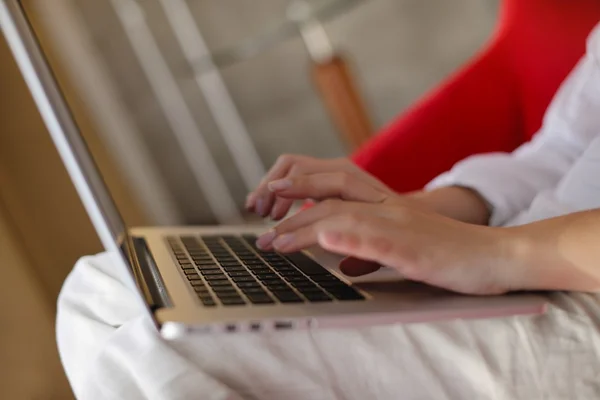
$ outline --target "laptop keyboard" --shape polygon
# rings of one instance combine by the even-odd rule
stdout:
[[[203,305],[208,307],[225,306],[259,305],[280,303],[289,304],[364,300],[363,295],[302,253],[282,254],[262,251],[255,246],[256,235],[228,236],[169,236],[167,240],[180,267]]]

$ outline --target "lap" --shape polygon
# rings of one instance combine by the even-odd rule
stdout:
[[[572,296],[559,294],[553,296],[554,304],[546,315],[497,319],[386,326],[359,329],[209,336],[195,336],[172,342],[163,341],[153,329],[150,321],[131,310],[130,318],[117,325],[113,322],[104,324],[110,311],[105,310],[93,312],[81,304],[76,308],[77,296],[69,296],[69,291],[77,293],[81,275],[106,268],[103,260],[92,259],[78,265],[64,288],[58,325],[60,347],[67,371],[76,368],[72,339],[84,328],[89,332],[104,329],[95,348],[87,350],[95,357],[84,358],[84,374],[69,374],[79,393],[96,394],[85,398],[186,398],[359,399],[368,398],[389,399],[462,398],[529,399],[596,398],[600,392],[597,379],[600,374],[600,339],[595,317],[596,297],[583,295]],[[102,297],[102,293],[109,291],[116,308],[115,290],[99,287],[84,287],[85,292]],[[114,285],[119,279],[108,279]],[[78,324],[69,324],[76,317]]]

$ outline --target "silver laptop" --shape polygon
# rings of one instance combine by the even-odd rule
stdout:
[[[317,248],[293,254],[281,254],[260,251],[255,246],[256,235],[265,229],[261,226],[177,227],[126,227],[84,142],[26,16],[18,0],[0,0],[0,24],[39,110],[84,205],[106,250],[113,255],[114,268],[122,271],[163,337],[170,339],[193,333],[256,332],[279,330],[352,327],[379,324],[433,321],[454,318],[480,318],[543,313],[546,302],[543,297],[524,293],[490,297],[479,297],[459,295],[404,280],[390,272],[385,276],[372,276],[352,282],[337,270],[338,258]]]

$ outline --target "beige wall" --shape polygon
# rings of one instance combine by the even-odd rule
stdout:
[[[376,127],[381,127],[441,80],[477,51],[488,37],[496,21],[498,0],[368,0],[327,22],[325,26],[337,48],[348,55]],[[270,166],[280,153],[291,152],[324,157],[341,156],[344,150],[311,82],[309,61],[302,41],[297,37],[279,43],[256,57],[222,70],[225,81],[265,164]],[[71,4],[79,11],[120,90],[128,111],[139,127],[187,223],[209,223],[214,221],[173,137],[165,115],[154,97],[146,78],[108,1],[86,0],[70,0]],[[242,205],[247,192],[210,114],[205,100],[195,84],[179,47],[157,0],[137,1],[142,7],[156,39],[178,81],[179,86],[238,204]],[[190,0],[189,5],[210,48],[220,49],[237,43],[267,29],[283,19],[286,0],[243,1],[237,0],[204,1]]]
[[[0,172],[0,305],[0,319],[2,326],[0,333],[0,399],[67,399],[72,397],[58,358],[54,334],[55,304],[62,283],[78,257],[102,250],[98,239],[38,113],[4,39],[0,34]],[[106,152],[98,140],[92,125],[88,122],[86,111],[80,106],[63,77],[57,69],[84,134],[96,156],[105,177],[128,221],[137,224],[142,224],[144,219]]]
[[[67,399],[72,396],[58,359],[54,334],[54,303],[61,283],[77,256],[76,251],[97,251],[99,247],[92,233],[84,230],[69,250],[69,242],[75,235],[63,234],[70,229],[69,222],[75,219],[85,222],[81,207],[71,192],[67,178],[56,158],[49,157],[53,149],[8,51],[6,43],[0,39],[0,85],[2,92],[0,99],[0,277],[0,318],[3,328],[0,332],[0,399]],[[56,232],[47,222],[65,219]]]

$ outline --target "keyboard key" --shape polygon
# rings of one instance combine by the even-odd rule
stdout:
[[[252,266],[252,265],[248,267],[248,269],[256,274],[269,274],[273,273],[273,270],[270,268],[265,267],[261,266]]]
[[[232,277],[232,280],[237,283],[246,282],[256,282],[255,278],[251,276],[236,276]]]
[[[224,266],[223,269],[224,270],[227,272],[246,272],[247,270],[243,266],[239,265],[237,266]]]
[[[269,296],[265,294],[266,295],[254,294],[247,294],[248,299],[249,299],[252,304],[270,304],[274,303],[274,300]]]
[[[210,257],[193,257],[192,260],[197,264],[209,264],[214,263],[214,260]]]
[[[310,281],[306,280],[307,281],[293,282],[289,282],[296,288],[306,290],[312,290],[321,291],[321,289],[314,283]]]
[[[283,275],[288,274],[298,274],[302,275],[295,267],[288,265],[289,266],[282,267],[272,266],[273,269],[279,273]]]
[[[220,235],[222,236],[218,236],[225,241],[234,240],[238,240],[238,237],[233,235]]]
[[[257,258],[258,259],[250,260],[243,260],[245,265],[252,266],[266,266],[266,264],[264,262]]]
[[[329,293],[338,300],[364,300],[364,296],[352,288],[350,287],[346,287],[342,289],[330,290],[328,290]]]
[[[257,278],[266,285],[275,284],[285,284],[283,280],[279,277],[278,276],[272,277],[271,276],[265,277],[264,278],[260,276]]]
[[[226,287],[228,286],[218,286],[213,288],[213,290],[217,296],[238,296],[238,291],[232,286]]]
[[[269,290],[273,291],[284,290],[290,290],[290,287],[286,284],[282,282],[280,283],[279,282],[275,283],[265,284]]]
[[[259,279],[264,280],[271,280],[269,279],[276,280],[281,280],[281,278],[276,274],[270,271],[268,272],[262,273],[258,273],[256,274]]]
[[[298,252],[296,253],[291,253],[286,255],[286,258],[300,270],[305,274],[310,276],[326,275],[330,273],[322,266],[318,264],[303,253]]]
[[[341,281],[337,277],[330,273],[331,272],[326,271],[326,273],[312,277],[311,278],[317,282],[337,281]]]
[[[262,294],[266,295],[266,292],[262,287],[258,286],[253,286],[251,287],[241,287],[242,292],[246,294]]]
[[[199,266],[198,268],[203,275],[214,275],[218,273],[219,272],[223,272],[220,267],[214,266]]]
[[[209,292],[207,288],[194,288],[194,289],[196,293],[199,298],[212,298],[212,296],[210,292]]]
[[[282,273],[283,278],[289,281],[307,281],[308,279],[307,277],[299,272],[295,272],[297,273]]]
[[[186,269],[182,271],[185,273],[183,274],[188,275],[195,275],[197,274],[195,269]]]
[[[246,276],[250,277],[252,275],[247,271],[241,271],[237,272],[233,271],[235,272],[228,272],[228,275],[232,277],[235,277]]]
[[[236,283],[236,286],[241,289],[243,290],[253,288],[261,288],[260,284],[258,282],[254,281],[255,282],[242,282]]]
[[[293,286],[297,283],[297,284],[304,285],[308,285],[313,282],[311,282],[307,279],[304,277],[294,277],[290,278],[285,278],[286,281]]]
[[[233,261],[226,261],[220,262],[220,265],[224,267],[227,266],[241,266],[241,263],[233,258]]]
[[[219,299],[223,305],[228,306],[237,305],[241,305],[245,304],[245,300],[238,296],[236,297],[219,297]]]
[[[342,282],[318,282],[319,286],[329,291],[339,289],[344,289],[349,287],[349,286]]]
[[[211,269],[205,270],[201,269],[200,272],[205,278],[208,277],[220,277],[225,278],[224,274],[223,273],[220,269]]]
[[[325,302],[332,301],[332,298],[325,293],[321,291],[322,292],[315,292],[307,293],[301,292],[303,296],[307,298],[308,301],[313,302]]]
[[[213,280],[207,279],[208,283],[211,287],[224,286],[230,286],[232,285],[230,281],[227,279],[215,279]]]
[[[295,293],[292,291],[276,291],[278,292],[273,292],[273,293],[278,300],[283,303],[300,303],[305,301]]]
[[[205,285],[204,281],[200,279],[200,277],[196,278],[198,279],[192,279],[189,281],[192,286],[201,286]]]
[[[202,298],[200,299],[203,305],[209,307],[216,306],[216,302],[211,298],[210,299],[206,298]]]
[[[217,258],[217,262],[221,265],[225,264],[234,263],[238,261],[234,258],[232,257],[230,258]]]
[[[256,235],[250,234],[246,234],[241,236],[246,242],[252,246],[254,246],[254,244],[258,238],[257,237]]]

